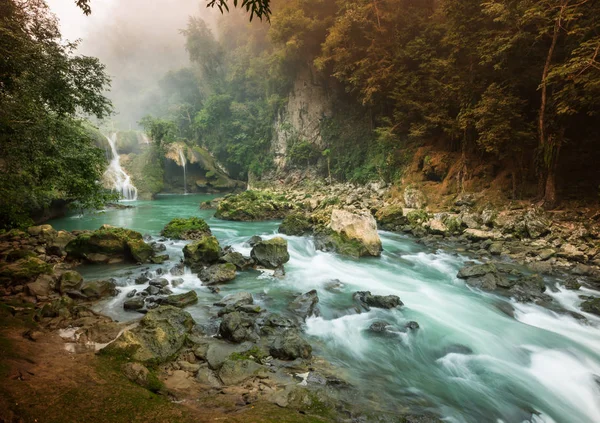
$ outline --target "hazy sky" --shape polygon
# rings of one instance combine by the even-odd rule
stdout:
[[[188,65],[188,60],[184,45],[184,38],[179,31],[185,28],[190,15],[200,16],[212,22],[216,11],[206,8],[206,0],[91,0],[92,15],[86,16],[75,5],[74,0],[46,0],[50,7],[59,19],[63,38],[71,40],[82,39],[79,51],[83,54],[97,57],[106,65],[107,73],[112,77],[112,88],[108,95],[114,103],[117,113],[116,120],[126,127],[133,126],[144,115],[148,100],[158,81],[165,73]]]

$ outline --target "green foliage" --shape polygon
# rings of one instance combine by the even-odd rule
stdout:
[[[156,145],[152,144],[149,148],[147,148],[141,153],[133,156],[132,160],[121,162],[122,166],[132,178],[132,182],[137,187],[139,196],[149,198],[160,192],[163,188],[164,182],[163,156]]]
[[[290,163],[294,165],[302,165],[309,166],[317,161],[322,155],[314,144],[306,140],[295,140],[288,145],[287,157]]]
[[[112,107],[103,94],[109,80],[102,66],[96,58],[75,55],[76,44],[62,42],[56,21],[43,1],[26,2],[10,0],[0,4],[0,70],[0,158],[2,178],[0,185],[0,227],[25,225],[30,222],[30,212],[46,207],[52,199],[61,198],[76,202],[80,208],[99,206],[113,197],[104,190],[100,184],[105,162],[103,151],[97,148],[82,116],[91,115],[102,118],[110,113]]]

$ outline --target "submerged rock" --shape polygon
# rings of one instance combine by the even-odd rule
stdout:
[[[378,333],[382,333],[387,331],[387,327],[391,326],[392,325],[388,322],[384,321],[375,321],[370,325],[369,329],[371,332]]]
[[[251,257],[260,265],[270,269],[274,269],[288,262],[290,258],[287,241],[279,236],[271,239],[257,242],[253,247],[251,253]]]
[[[190,314],[176,307],[161,306],[148,312],[141,320],[138,326],[132,329],[124,331],[115,341],[100,351],[104,353],[125,355],[134,360],[144,363],[162,363],[174,358],[184,344],[195,323]]]
[[[215,264],[207,268],[200,271],[199,276],[204,286],[205,285],[213,285],[221,283],[225,283],[235,279],[236,275],[236,268],[233,264],[229,263],[225,263],[223,264]]]
[[[394,308],[403,305],[403,304],[399,297],[395,295],[389,295],[385,296],[377,295],[372,295],[370,291],[358,291],[353,294],[353,298],[358,304],[358,306],[368,311],[370,310],[370,307],[388,309]]]

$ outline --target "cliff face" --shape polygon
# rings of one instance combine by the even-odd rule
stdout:
[[[296,141],[308,141],[320,150],[325,149],[321,135],[321,123],[323,118],[331,115],[332,111],[331,102],[326,87],[313,68],[308,66],[300,70],[295,80],[286,105],[279,114],[274,124],[274,133],[271,150],[274,160],[277,172],[280,173],[286,169],[287,161],[287,154],[292,143]]]

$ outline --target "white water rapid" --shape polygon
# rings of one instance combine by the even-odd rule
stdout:
[[[132,201],[137,200],[137,188],[132,184],[130,176],[120,167],[120,158],[116,146],[116,132],[110,136],[105,136],[110,146],[112,157],[109,165],[104,175],[105,180],[109,183],[113,190],[119,193],[123,200]]]

